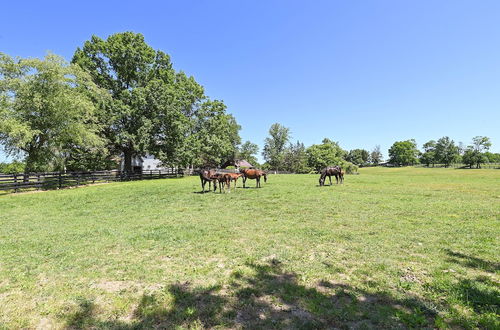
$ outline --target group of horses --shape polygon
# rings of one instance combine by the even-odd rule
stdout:
[[[200,171],[200,176],[203,193],[205,192],[205,186],[207,182],[209,185],[209,191],[211,191],[211,184],[213,183],[214,193],[217,189],[217,184],[218,184],[220,192],[228,190],[231,193],[231,182],[234,182],[235,189],[238,178],[242,177],[243,183],[243,188],[245,188],[245,184],[247,179],[255,179],[257,184],[256,185],[257,189],[261,187],[260,180],[262,176],[267,183],[267,172],[257,169],[240,169],[240,173],[224,173],[211,169],[204,169]]]
[[[231,193],[231,182],[234,182],[235,189],[237,181],[242,176],[243,182],[243,188],[245,188],[246,179],[255,179],[257,188],[261,188],[260,180],[262,176],[267,183],[267,172],[257,169],[240,169],[240,173],[232,173],[218,172],[217,170],[209,169],[202,169],[200,172],[200,176],[203,194],[205,191],[206,182],[209,184],[208,191],[211,191],[211,186],[213,182],[214,193],[217,189],[217,184],[218,184],[220,192],[228,190]],[[319,185],[324,187],[327,176],[329,179],[330,185],[332,185],[332,181],[331,177],[334,176],[337,184],[341,183],[342,184],[344,180],[344,170],[339,166],[325,167],[320,173]]]

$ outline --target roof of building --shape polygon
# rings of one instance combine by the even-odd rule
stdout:
[[[247,167],[249,168],[254,166],[247,161],[245,160],[228,160],[230,161],[226,161],[223,165],[222,168],[225,168],[229,166],[242,167]]]

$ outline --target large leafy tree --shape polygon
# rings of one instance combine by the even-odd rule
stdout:
[[[354,150],[350,150],[348,155],[346,156],[346,160],[356,165],[364,165],[368,163],[369,156],[369,152],[367,150],[361,149],[352,149]]]
[[[22,161],[15,160],[9,163],[0,163],[0,173],[5,174],[10,174],[23,173],[25,170],[25,165]]]
[[[436,142],[435,149],[435,156],[438,161],[443,164],[447,167],[454,162],[458,160],[460,156],[458,147],[455,144],[450,138],[446,136],[441,138]]]
[[[272,169],[282,169],[284,165],[284,158],[287,145],[290,139],[290,129],[278,123],[274,123],[269,130],[269,136],[265,140],[264,149],[262,154],[264,158]]]
[[[326,138],[322,140],[322,144],[316,144],[311,146],[307,148],[308,164],[309,167],[317,171],[319,171],[327,166],[340,165],[345,162],[343,158],[348,154],[341,148],[338,143]]]
[[[196,122],[193,134],[190,139],[190,145],[192,149],[187,155],[196,155],[195,158],[186,160],[186,162],[196,165],[215,167],[219,166],[227,160],[234,160],[241,140],[239,134],[240,127],[233,116],[226,113],[226,107],[223,102],[216,100],[212,101],[208,100],[201,105],[196,114]]]
[[[480,168],[482,163],[488,162],[488,158],[486,153],[491,146],[491,142],[489,138],[484,136],[477,136],[473,138],[472,145],[468,146],[468,147],[463,157],[463,161],[472,168],[472,165],[476,165],[476,168]]]
[[[25,172],[36,171],[63,170],[68,157],[74,149],[80,147],[92,151],[101,150],[103,144],[97,133],[99,128],[95,120],[96,111],[95,102],[106,100],[106,93],[95,86],[91,79],[80,67],[66,63],[62,58],[52,54],[47,55],[44,59],[14,59],[4,54],[0,54],[0,122],[0,141],[6,150],[10,154],[24,157]]]
[[[400,166],[405,166],[412,165],[418,163],[418,158],[419,152],[417,148],[416,141],[412,139],[410,140],[402,141],[398,141],[394,143],[388,151],[390,159],[389,162]]]
[[[172,67],[169,56],[163,52],[154,49],[145,43],[143,35],[130,32],[113,34],[105,40],[94,36],[75,52],[72,62],[79,65],[89,73],[96,84],[110,92],[112,99],[104,108],[99,118],[104,127],[102,133],[109,142],[110,149],[124,156],[125,171],[131,171],[131,163],[133,155],[141,155],[150,152],[167,163],[174,163],[187,158],[190,151],[186,144],[191,141],[187,138],[194,123],[192,117],[204,96],[203,88],[192,78],[181,72],[177,73]]]
[[[370,161],[373,165],[377,165],[382,162],[382,154],[380,149],[380,145],[376,145],[370,154]]]
[[[238,158],[244,160],[248,161],[251,165],[258,166],[257,154],[258,154],[259,149],[258,145],[253,143],[249,141],[245,141],[240,147],[238,151]]]
[[[284,159],[284,169],[293,173],[307,173],[311,171],[308,165],[308,156],[304,144],[298,141],[297,140],[296,144],[290,144],[288,148],[286,149]]]
[[[486,152],[483,154],[488,158],[488,162],[491,163],[500,163],[500,153],[496,153]]]
[[[424,152],[422,153],[420,158],[420,162],[424,164],[428,167],[429,167],[432,163],[433,167],[437,160],[436,151],[436,141],[434,140],[430,140],[423,145]]]

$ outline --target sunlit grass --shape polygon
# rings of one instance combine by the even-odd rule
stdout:
[[[262,189],[254,189],[255,181],[229,194],[203,193],[197,177],[111,184],[32,194],[0,195],[0,327],[99,327],[116,328],[161,326],[166,327],[363,327],[498,327],[499,301],[500,171],[414,168],[368,168],[360,170],[360,175],[346,176],[345,184],[317,188],[317,175],[272,175]]]

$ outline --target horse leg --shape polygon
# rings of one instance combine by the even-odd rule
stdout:
[[[260,176],[257,176],[256,179],[256,187],[258,188],[262,187],[260,185]]]
[[[246,178],[247,177],[243,176],[243,188],[245,188]]]
[[[332,184],[331,175],[327,176],[329,177],[330,187]]]
[[[204,186],[205,188],[205,183],[204,179],[201,179],[202,190],[203,194],[205,191]]]

